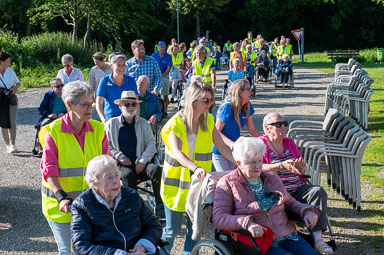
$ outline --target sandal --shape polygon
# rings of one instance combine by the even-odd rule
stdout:
[[[324,255],[333,254],[333,250],[332,247],[331,247],[321,239],[315,241],[315,248],[318,253],[322,255]]]

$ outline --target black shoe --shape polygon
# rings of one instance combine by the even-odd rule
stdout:
[[[173,97],[170,99],[170,103],[175,103],[175,101]]]
[[[156,205],[155,212],[155,216],[158,218],[165,218],[165,216],[164,205],[162,204],[158,204],[160,205]]]

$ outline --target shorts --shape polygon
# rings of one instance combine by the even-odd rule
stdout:
[[[162,82],[161,95],[169,95],[169,84],[170,86],[169,80],[169,76],[167,75],[163,77],[162,78]]]

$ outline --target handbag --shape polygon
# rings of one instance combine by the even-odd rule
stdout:
[[[9,90],[9,94],[8,97],[9,101],[9,105],[17,105],[18,103],[18,99],[16,95],[14,94]],[[7,89],[7,88],[3,80],[0,77],[0,81],[1,80],[3,84],[5,89]]]

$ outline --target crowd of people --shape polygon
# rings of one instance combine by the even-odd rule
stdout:
[[[251,103],[251,73],[258,69],[262,80],[266,80],[270,68],[288,73],[294,51],[285,37],[267,43],[259,34],[255,39],[250,31],[246,39],[232,44],[228,40],[222,48],[214,41],[204,37],[192,42],[188,51],[185,43],[178,44],[173,38],[168,48],[164,41],[159,41],[152,56],[147,56],[143,40],[136,40],[131,43],[132,58],[121,52],[106,55],[98,51],[92,56],[95,65],[89,72],[89,83],[85,82],[81,70],[74,67],[74,59],[69,53],[61,57],[63,67],[50,82],[51,90],[46,93],[38,109],[41,115],[34,152],[42,156],[40,167],[42,178],[42,210],[55,238],[60,254],[71,254],[71,248],[77,254],[155,254],[160,239],[166,240],[170,251],[183,223],[192,175],[203,181],[209,171],[231,172],[218,181],[213,213],[213,223],[216,228],[226,230],[248,230],[256,240],[269,231],[271,238],[265,254],[317,254],[332,254],[332,249],[322,240],[322,233],[326,228],[327,195],[322,188],[308,183],[302,176],[306,170],[305,163],[292,139],[286,137],[288,122],[278,113],[267,114],[264,119],[262,132],[255,129],[252,117],[255,111]],[[11,54],[0,51],[1,106],[0,122],[4,141],[9,154],[15,152],[17,103],[11,102],[21,83],[10,67]],[[187,85],[183,99],[183,108],[168,119],[161,129],[161,138],[165,146],[163,167],[156,163],[156,127],[167,110],[174,87],[171,72],[178,72]],[[218,108],[216,119],[209,113],[216,94],[216,69],[227,62],[229,66],[228,78],[230,85],[227,96]],[[314,232],[315,250],[299,236],[283,209],[300,215],[306,225]],[[156,204],[153,212],[145,206],[137,191],[138,184],[144,180],[151,180]],[[184,254],[189,254],[196,243],[192,238],[192,223],[187,215]],[[245,138],[240,135],[245,125],[251,137]],[[94,104],[99,120],[91,119]],[[165,218],[164,229],[159,223],[158,218]]]

